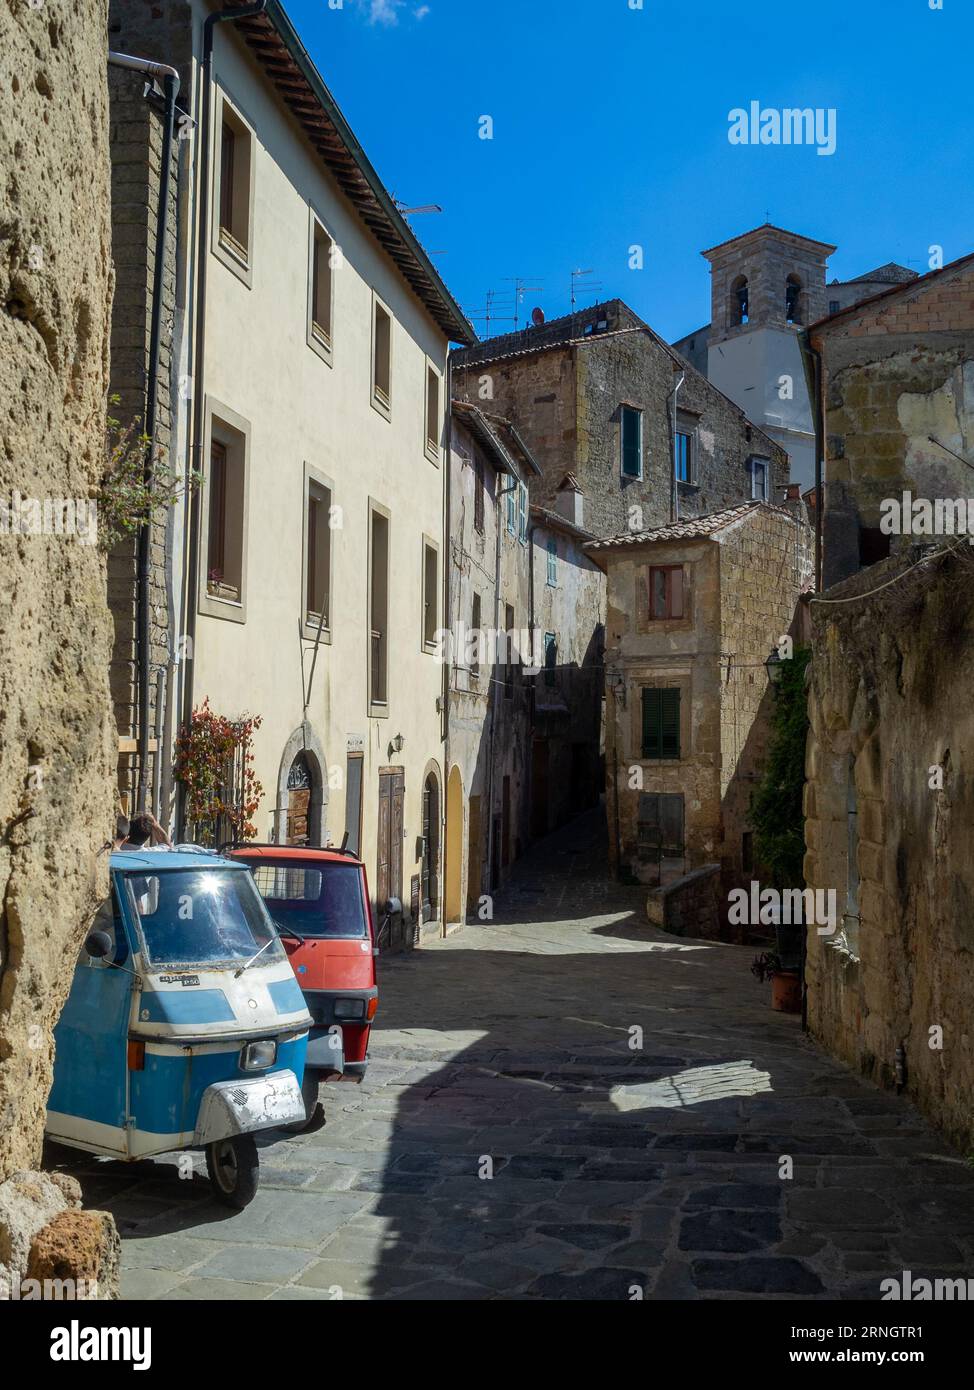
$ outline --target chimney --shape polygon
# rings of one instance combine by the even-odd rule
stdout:
[[[583,527],[583,495],[573,474],[567,473],[559,486],[555,499],[555,511],[577,527]]]

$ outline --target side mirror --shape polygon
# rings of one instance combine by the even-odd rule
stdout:
[[[96,930],[88,935],[84,944],[85,952],[93,959],[103,959],[113,954],[114,950],[114,944],[110,935],[106,931]]]

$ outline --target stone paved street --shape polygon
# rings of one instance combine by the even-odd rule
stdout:
[[[877,1299],[880,1280],[908,1269],[915,1278],[974,1276],[974,1171],[935,1136],[907,1101],[858,1081],[801,1035],[798,1019],[771,1012],[768,991],[748,971],[754,949],[683,941],[646,926],[642,890],[622,889],[601,878],[598,819],[584,818],[532,850],[489,924],[478,924],[405,958],[382,961],[380,1008],[367,1083],[328,1088],[326,1128],[315,1134],[263,1145],[261,1191],[246,1212],[232,1215],[211,1201],[201,1167],[193,1181],[179,1181],[171,1159],[130,1168],[100,1160],[71,1168],[82,1177],[87,1203],[111,1208],[123,1236],[123,1295],[156,1299],[502,1298],[589,1299],[754,1297]],[[778,1177],[783,1155],[793,1159],[793,1177]],[[629,1047],[633,1028],[642,1029],[642,1049]]]

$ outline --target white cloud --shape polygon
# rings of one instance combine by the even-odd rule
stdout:
[[[421,20],[427,16],[430,12],[430,6],[423,4],[416,9],[414,13],[416,19]]]
[[[370,0],[369,22],[374,25],[379,24],[390,26],[398,23],[398,12],[404,0]]]

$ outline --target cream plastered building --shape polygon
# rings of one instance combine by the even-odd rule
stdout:
[[[279,5],[237,19],[197,0],[189,7],[163,4],[156,22],[143,18],[133,39],[181,71],[181,103],[195,122],[179,145],[179,294],[172,374],[179,379],[176,433],[183,455],[203,476],[177,525],[173,544],[182,634],[177,696],[180,722],[204,701],[227,718],[260,717],[251,750],[263,795],[254,817],[259,841],[323,844],[348,838],[366,862],[373,900],[402,899],[406,932],[442,920],[445,711],[443,667],[435,655],[444,602],[448,353],[451,340],[469,344],[475,336],[366,158]],[[193,831],[179,815],[178,832]]]

